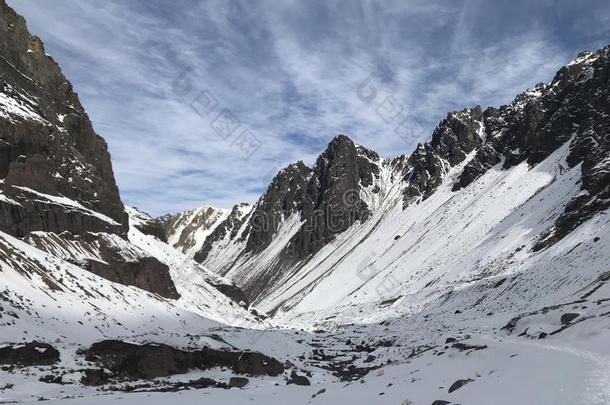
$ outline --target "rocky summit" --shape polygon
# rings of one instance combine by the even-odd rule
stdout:
[[[507,105],[492,107],[471,106],[448,114],[411,153],[386,158],[339,133],[307,164],[300,160],[281,169],[255,203],[238,203],[229,209],[205,205],[155,218],[137,208],[123,206],[106,143],[95,131],[73,88],[37,37],[30,34],[24,19],[0,0],[0,403],[123,404],[143,403],[286,404],[290,403],[439,405],[446,404],[610,404],[610,143],[610,45],[576,55],[547,83],[534,84]]]

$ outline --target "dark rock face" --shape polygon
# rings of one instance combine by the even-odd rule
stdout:
[[[610,208],[610,138],[608,134],[610,130],[610,45],[593,52],[581,54],[581,62],[560,69],[553,82],[557,89],[555,97],[557,104],[555,115],[544,127],[545,140],[555,133],[566,139],[574,136],[566,162],[571,168],[581,163],[582,179],[581,189],[583,193],[568,203],[563,214],[557,220],[555,226],[538,244],[538,248],[543,248],[560,240],[579,225],[599,212]]]
[[[157,294],[165,298],[176,299],[180,297],[170,276],[168,267],[153,257],[142,257],[133,261],[111,260],[109,264],[103,263],[98,261],[92,260],[85,265],[85,269],[105,279],[125,285],[132,286]]]
[[[55,348],[48,344],[36,342],[29,342],[31,343],[8,346],[0,348],[0,364],[22,366],[49,365],[59,362],[60,358],[60,354]]]
[[[165,224],[161,219],[155,219],[144,213],[135,209],[133,209],[142,214],[138,219],[137,223],[130,224],[141,232],[146,235],[153,236],[162,241],[167,243],[167,237],[166,233]]]
[[[420,198],[424,200],[434,193],[443,180],[443,176],[447,169],[462,162],[468,154],[483,143],[481,136],[483,125],[482,121],[483,117],[480,107],[476,106],[475,108],[449,113],[434,131],[431,142],[419,145],[416,149],[406,160],[403,171],[403,178],[407,186],[404,191],[404,207]]]
[[[16,237],[24,237],[33,231],[54,232],[58,233],[68,230],[75,233],[94,232],[102,232],[124,234],[125,230],[124,225],[109,219],[104,219],[87,210],[72,206],[63,205],[44,198],[34,192],[14,187],[6,187],[5,193],[14,203],[0,201],[0,230]]]
[[[457,183],[454,184],[453,191],[456,191],[462,188],[466,187],[484,174],[488,170],[499,163],[500,163],[501,159],[491,144],[486,144],[477,151],[474,159],[469,162],[464,168],[459,178]]]
[[[338,234],[343,232],[351,226],[355,221],[366,221],[370,214],[367,204],[361,199],[360,190],[360,179],[365,179],[363,184],[371,184],[373,176],[375,172],[368,160],[373,153],[357,147],[350,139],[343,135],[339,135],[330,142],[327,148],[318,158],[314,166],[312,175],[307,187],[307,197],[303,203],[301,218],[305,223],[289,243],[288,249],[285,254],[301,260],[317,252]]]
[[[441,184],[443,172],[443,163],[432,147],[428,144],[418,145],[416,150],[408,157],[403,180],[408,184],[403,193],[404,199],[404,206],[408,205],[413,201],[420,197],[423,199],[428,198],[436,189]]]
[[[267,190],[259,200],[249,221],[249,236],[247,241],[246,250],[255,253],[263,250],[269,245],[283,218],[288,217],[291,213],[302,212],[309,201],[308,190],[308,183],[313,171],[300,161],[295,164],[289,166],[278,173],[273,179]]]
[[[231,238],[235,237],[238,230],[247,220],[247,227],[240,238],[246,241],[245,253],[259,253],[269,246],[282,221],[292,214],[298,214],[305,223],[291,241],[290,246],[282,255],[289,259],[300,259],[305,258],[316,252],[338,234],[344,231],[356,221],[365,221],[370,213],[366,204],[360,197],[360,187],[371,185],[380,168],[374,163],[380,159],[376,153],[355,145],[347,136],[339,135],[332,140],[325,151],[319,156],[312,170],[300,161],[285,168],[276,175],[247,218],[239,217],[237,205],[229,216],[207,239],[202,248],[195,256],[195,260],[203,263],[216,242],[222,239],[231,232]]]
[[[72,88],[52,58],[46,55],[41,40],[29,34],[24,20],[1,0],[0,6],[0,92],[24,107],[18,109],[5,106],[0,108],[0,179],[4,179],[1,190],[10,197],[15,193],[13,186],[24,186],[46,194],[67,197],[80,203],[85,207],[100,212],[118,223],[126,231],[126,217],[114,178],[110,158],[105,141],[95,133],[87,115]],[[20,210],[3,209],[2,230],[17,236],[31,230],[54,229],[58,226],[65,230],[79,232],[83,230],[99,231],[99,224],[95,222],[79,221],[59,213],[59,207],[52,207],[49,216],[34,220],[43,209],[27,204]],[[24,218],[26,223],[18,231],[8,226]],[[11,214],[20,215],[7,222],[6,217]]]
[[[285,371],[283,365],[274,359],[259,353],[251,352],[233,352],[210,349],[206,348],[194,351],[185,351],[161,344],[153,344],[137,345],[118,341],[108,340],[93,344],[90,348],[83,352],[87,361],[99,363],[113,374],[105,380],[94,378],[96,382],[106,381],[111,378],[118,380],[148,379],[186,373],[192,369],[199,369],[203,370],[215,367],[228,367],[238,374],[277,376]]]
[[[482,139],[478,133],[482,128],[482,112],[480,107],[477,106],[471,109],[466,109],[460,112],[449,113],[434,131],[430,145],[439,155],[448,161],[452,167],[463,161],[468,153],[472,151],[482,143]]]

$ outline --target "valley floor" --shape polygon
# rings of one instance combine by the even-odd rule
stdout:
[[[610,403],[610,350],[603,353],[552,344],[543,344],[521,340],[481,336],[472,340],[487,345],[488,349],[464,353],[447,352],[439,356],[437,351],[432,351],[407,363],[383,367],[354,382],[314,382],[310,387],[276,385],[273,379],[253,380],[250,387],[229,390],[219,389],[191,390],[169,393],[148,392],[136,393],[91,393],[63,388],[65,395],[76,396],[85,395],[81,398],[51,400],[49,404],[166,404],[174,400],[184,404],[214,403],[233,404],[276,404],[299,403],[336,404],[346,400],[351,404],[430,404],[437,400],[445,400],[453,403],[486,405],[491,403],[500,405],[531,404],[579,404],[586,405]],[[457,390],[448,394],[449,389],[457,380],[474,380]],[[607,349],[608,336],[597,336],[598,350]],[[35,403],[37,399],[23,402]],[[47,393],[39,392],[41,398]]]
[[[581,405],[610,404],[610,299],[591,298],[586,300],[530,312],[511,319],[505,314],[482,316],[467,311],[453,317],[455,323],[449,323],[450,317],[434,311],[388,320],[378,324],[344,326],[307,332],[300,330],[277,329],[258,331],[227,327],[213,330],[213,335],[231,346],[250,346],[253,350],[262,351],[282,361],[289,361],[289,370],[277,377],[248,377],[250,383],[244,388],[185,389],[175,392],[157,392],[178,381],[190,381],[205,377],[227,382],[233,374],[227,370],[217,369],[160,378],[132,392],[109,391],[75,384],[81,374],[74,373],[74,382],[64,377],[67,386],[38,382],[39,377],[52,373],[56,366],[34,367],[9,372],[0,370],[0,387],[12,384],[13,388],[0,390],[0,403],[33,403],[45,399],[51,404],[81,405],[124,404],[165,404],[175,401],[185,404],[209,403],[214,404],[336,404],[345,401],[350,404],[432,404]],[[85,364],[75,354],[75,347],[63,347],[61,366],[77,368]],[[309,375],[310,386],[287,385],[288,376],[292,370],[303,376]],[[567,313],[579,313],[579,317],[567,323],[560,318]],[[166,336],[158,339],[178,343],[184,337]],[[594,294],[605,294],[603,286]]]

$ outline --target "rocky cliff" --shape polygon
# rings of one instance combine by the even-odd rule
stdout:
[[[70,82],[65,78],[56,62],[45,51],[42,41],[28,32],[25,21],[1,0],[0,5],[0,231],[24,240],[41,249],[57,254],[69,262],[77,263],[92,272],[113,281],[142,288],[168,298],[177,298],[178,295],[166,265],[129,245],[126,239],[129,225],[116,183],[106,142],[96,133]]]
[[[0,177],[4,194],[19,201],[24,199],[14,187],[26,187],[45,194],[63,196],[81,203],[84,207],[105,215],[115,222],[106,226],[115,231],[126,231],[126,218],[114,177],[106,142],[94,132],[90,121],[74,90],[53,59],[45,53],[42,41],[29,33],[24,20],[2,1],[0,7],[0,96],[3,102],[0,106]],[[100,224],[71,221],[62,208],[46,206],[44,210],[46,217],[39,221],[35,219],[43,209],[30,199],[28,206],[21,210],[16,210],[2,202],[3,219],[0,228],[18,236],[24,236],[28,231],[37,230],[59,231],[72,230],[76,232],[102,230]],[[12,227],[13,223],[23,221],[28,223],[17,229]]]

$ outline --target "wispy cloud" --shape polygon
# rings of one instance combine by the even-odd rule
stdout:
[[[76,0],[37,1],[33,0],[8,0],[28,20],[31,31],[41,36],[76,88],[98,132],[107,139],[112,153],[115,171],[124,200],[156,214],[184,209],[204,202],[225,207],[240,201],[254,201],[266,186],[270,174],[286,163],[301,159],[309,164],[337,132],[347,133],[358,142],[387,156],[410,153],[415,143],[429,137],[435,124],[450,110],[506,103],[518,92],[540,81],[549,81],[556,70],[582,49],[600,46],[608,37],[609,5],[604,1],[582,1],[575,7],[571,3],[516,1],[502,4],[480,1],[337,1],[321,2],[173,1],[112,1],[89,3]],[[210,123],[225,107],[262,145],[249,159],[233,138],[224,139]],[[395,125],[379,113],[379,104],[390,99],[400,108],[400,116],[416,116],[424,131],[406,141],[394,133]],[[203,91],[218,104],[213,114],[198,114],[192,104]],[[366,79],[378,92],[372,102],[357,92]],[[188,90],[175,91],[176,79],[187,69]]]

